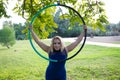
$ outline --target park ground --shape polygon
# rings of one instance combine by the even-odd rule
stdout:
[[[112,47],[120,47],[120,36],[94,36],[93,38],[89,37],[86,38],[86,44],[95,45],[103,46]],[[62,40],[66,41],[70,41],[71,42],[75,41],[76,38],[65,38]]]
[[[84,47],[80,53],[76,56],[70,60],[66,62],[67,80],[120,80],[120,48],[118,47],[112,46],[115,45],[120,45],[120,36],[111,36],[109,37],[95,37],[93,38],[87,37],[86,43]],[[14,46],[9,49],[8,49],[5,47],[0,46],[0,80],[44,80],[46,68],[48,64],[48,61],[44,60],[44,59],[39,57],[34,51],[31,47],[28,40],[18,40]],[[63,38],[67,46],[69,43],[68,41],[72,42],[73,41],[77,38]],[[45,53],[41,50],[39,48],[37,45],[35,45],[38,50],[44,55],[47,56],[47,54],[43,54]],[[78,49],[78,47],[75,49],[69,55],[69,56],[73,55]],[[44,40],[44,42],[48,43],[51,41],[47,40]],[[108,45],[110,46],[105,47],[103,47],[107,45]],[[89,44],[92,43],[91,45],[86,45]],[[96,46],[96,45],[100,45],[101,46]],[[109,45],[110,44],[114,44],[113,45]],[[102,44],[104,45],[101,45]]]

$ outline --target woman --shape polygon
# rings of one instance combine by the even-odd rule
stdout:
[[[61,60],[67,58],[67,56],[68,52],[72,51],[81,41],[84,35],[84,32],[79,35],[77,39],[75,40],[77,41],[75,41],[69,45],[65,47],[60,37],[59,36],[55,36],[52,40],[51,45],[49,46],[40,41],[39,39],[32,29],[32,28],[31,24],[29,27],[32,33],[32,35],[35,41],[39,46],[41,48],[46,52],[48,53],[50,59],[59,60]],[[66,72],[65,65],[66,61],[60,62],[52,62],[50,61],[48,66],[46,70],[46,77],[45,75],[46,80],[66,80]],[[86,25],[84,25],[84,29],[87,29]]]

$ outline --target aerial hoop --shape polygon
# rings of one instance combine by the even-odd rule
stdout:
[[[31,34],[31,30],[29,28],[28,33],[28,37],[31,45],[35,52],[41,57],[49,61],[54,62],[60,62],[64,61],[69,60],[77,55],[82,49],[83,48],[86,41],[86,39],[87,29],[84,30],[85,33],[83,42],[81,46],[77,52],[73,55],[65,59],[61,60],[55,60],[48,58],[44,56],[40,53],[39,53],[33,44],[33,41],[32,43],[30,32]],[[54,4],[46,6],[39,10],[33,17],[30,23],[30,25],[32,25],[37,16],[43,11],[47,9],[48,8],[55,6],[60,6],[68,8],[72,10],[74,11],[72,12],[75,12],[79,17],[82,21],[83,25],[86,25],[84,19],[82,17],[76,10],[69,6],[65,5],[58,3],[60,4]]]

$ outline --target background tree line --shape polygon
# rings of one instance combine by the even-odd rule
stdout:
[[[101,31],[101,30],[97,28],[98,29],[94,30],[90,27],[88,27],[88,30],[87,35],[89,36],[93,35],[91,36],[120,36],[120,22],[116,23],[115,25],[115,23],[111,23],[108,25],[104,25],[105,27],[105,31]]]
[[[109,23],[107,19],[106,13],[104,7],[105,4],[102,1],[98,0],[80,0],[82,1],[76,0],[60,0],[60,3],[63,4],[68,5],[69,3],[72,7],[73,8],[81,14],[85,21],[87,25],[93,28],[94,29],[98,28],[102,30],[103,31],[105,31],[104,25],[102,24],[107,24]],[[46,6],[52,4],[57,3],[58,0],[50,0],[52,1],[46,0],[18,0],[16,4],[13,9],[13,11],[24,18],[25,18],[27,23],[31,21],[32,17],[34,16],[39,9],[41,9]],[[35,27],[34,28],[35,32],[39,34],[37,35],[41,38],[45,38],[50,37],[51,33],[53,35],[55,34],[53,29],[56,28],[56,24],[55,23],[51,18],[55,17],[52,14],[51,16],[51,12],[56,12],[55,9],[56,8],[49,8],[49,10],[44,12],[43,14],[39,15],[33,25],[33,26],[37,26]],[[7,14],[6,8],[7,10],[7,5],[11,2],[8,0],[0,0],[0,6],[1,4],[0,8],[1,14],[0,12],[0,17],[5,17],[9,18],[10,16],[8,12]],[[69,31],[70,31],[71,33],[75,31],[73,29],[72,31],[72,27],[67,28],[70,29],[66,31],[61,31],[65,33],[64,34],[62,33],[59,34],[62,35],[67,34],[68,36],[72,36],[72,35],[68,34],[68,32]],[[74,14],[73,12],[69,11],[69,15],[67,16],[73,16]],[[78,30],[77,32],[80,30],[75,27],[74,28],[74,29]],[[23,31],[27,33],[27,27],[26,30]],[[19,38],[17,39],[21,39],[18,37],[22,37],[20,36],[15,36]],[[59,27],[59,29],[57,30],[64,29]],[[74,33],[73,34],[73,36],[73,38],[75,34],[76,36],[76,33]],[[47,25],[48,29],[45,28]],[[43,23],[44,23],[43,25],[39,25]],[[76,23],[75,25],[77,26],[78,24]],[[99,16],[97,17],[94,16]],[[59,24],[58,26],[60,26]],[[20,27],[19,29],[21,29]],[[42,30],[42,34],[41,32]],[[18,34],[17,32],[16,34]],[[20,32],[19,33],[20,35]]]
[[[26,23],[22,24],[23,23],[16,24],[18,23],[13,23],[13,24],[9,21],[10,22],[6,21],[5,21],[3,25],[3,29],[0,30],[0,44],[7,47],[7,48],[11,48],[9,47],[15,44],[15,40],[23,40],[27,39],[26,27]],[[56,30],[50,34],[49,35],[48,37],[50,38],[54,36],[58,35],[62,37],[75,37],[77,36],[83,31],[81,26],[79,26],[77,22],[74,24],[73,28],[72,28],[68,30],[68,25],[69,21],[70,20],[61,20],[61,22],[68,22],[68,23],[56,23],[58,24],[58,28],[53,28]],[[107,31],[103,31],[98,28],[95,30],[91,29],[93,28],[88,26],[87,36],[91,37],[98,36],[120,36],[120,22],[116,24],[114,24],[112,23],[108,25],[103,25],[105,26],[105,30]],[[67,27],[63,27],[64,24]],[[55,18],[56,20],[56,17]]]
[[[98,28],[96,30],[92,29],[93,28],[88,26],[87,36],[91,36],[92,33],[94,36],[120,36],[120,22],[119,22],[115,24],[113,23],[112,23],[108,25],[103,25],[105,26],[105,30],[107,31],[103,31]],[[53,28],[55,29],[55,33],[54,31],[53,33],[49,34],[49,38],[54,36],[57,35],[58,35],[62,37],[74,37],[78,36],[81,32],[82,31],[82,27],[80,26],[76,23],[73,28],[72,28],[68,30],[68,28],[67,24],[63,24],[67,26],[66,27],[60,26],[62,24],[60,23],[57,24],[59,25],[58,28]],[[23,23],[20,23],[16,24],[18,23],[13,23],[13,24],[9,21],[5,21],[3,25],[3,30],[5,26],[6,28],[6,26],[12,29],[13,29],[13,30],[15,33],[15,39],[18,40],[23,40],[27,39],[27,33],[25,31],[27,27],[26,28],[26,23],[21,24]],[[66,21],[64,20],[63,20],[64,22]],[[69,21],[67,20],[66,20],[67,22]]]
[[[117,31],[119,27],[119,24],[117,28],[115,24],[108,26],[109,22],[108,22],[106,14],[104,7],[105,4],[102,1],[98,0],[81,0],[79,3],[79,0],[60,0],[60,3],[63,4],[68,5],[69,3],[72,7],[73,8],[81,14],[85,21],[87,26],[89,26],[88,31],[88,36],[93,35],[98,35],[96,36],[103,35],[119,35],[119,31]],[[34,29],[36,33],[40,33],[37,35],[41,38],[44,38],[51,37],[55,35],[59,35],[63,37],[74,37],[78,35],[82,31],[80,26],[82,26],[83,25],[78,25],[78,22],[75,22],[75,23],[72,27],[68,25],[70,21],[69,19],[64,19],[60,20],[60,22],[58,21],[57,17],[50,13],[56,12],[55,9],[57,8],[51,8],[47,10],[49,11],[44,11],[44,13],[40,14],[37,18],[33,25],[34,26],[36,26],[32,29]],[[1,30],[0,31],[2,32],[3,30],[10,31],[9,33],[2,33],[3,34],[9,34],[10,32],[14,32],[10,34],[14,35],[10,39],[14,38],[13,39],[14,42],[16,40],[14,39],[21,40],[27,39],[28,23],[27,25],[25,24],[31,21],[32,17],[35,15],[38,10],[48,5],[53,4],[58,1],[56,0],[21,0],[17,0],[17,2],[13,9],[14,12],[26,19],[26,23],[22,24],[24,25],[20,24],[22,23],[16,24],[9,22],[5,22],[3,26],[7,26],[2,28],[4,29]],[[12,1],[8,0],[0,0],[0,18],[4,17],[9,18],[11,17],[7,11],[6,11],[8,6],[7,5]],[[70,16],[74,16],[74,13],[69,10],[69,13],[67,17]],[[52,18],[57,19],[56,22],[55,22],[50,18]],[[6,37],[2,35],[0,35],[3,37]],[[1,41],[2,40],[3,38],[0,39]],[[6,27],[8,30],[5,29]],[[113,26],[115,28],[112,28]],[[94,17],[97,16],[99,17]],[[106,28],[106,33],[105,31]],[[112,25],[112,27],[110,26]],[[74,23],[74,20],[73,21]],[[43,23],[45,24],[42,24]],[[41,24],[43,25],[40,25]],[[93,31],[94,30],[96,31]],[[102,32],[103,31],[105,32]],[[110,32],[107,32],[108,31]]]
[[[79,12],[84,19],[87,25],[93,28],[94,29],[98,28],[102,30],[103,31],[105,31],[104,25],[102,24],[107,24],[109,23],[107,19],[106,13],[104,7],[105,4],[102,1],[98,0],[79,0],[81,1],[77,0],[60,0],[60,3],[63,4],[67,5],[70,4],[75,10]],[[26,20],[26,22],[30,22],[32,18],[36,13],[39,9],[41,9],[46,6],[49,5],[56,3],[57,3],[58,0],[50,0],[52,1],[46,0],[19,0],[17,4],[16,2],[16,5],[13,10],[17,13],[19,14],[17,15],[23,16]],[[35,26],[34,29],[36,33],[37,33],[40,38],[45,38],[49,37],[50,34],[54,32],[54,30],[52,29],[56,28],[56,24],[55,23],[51,18],[55,17],[50,13],[56,12],[55,9],[57,8],[50,8],[47,10],[43,12],[45,13],[40,14],[34,22],[33,26]],[[69,15],[67,16],[73,16],[74,14],[73,12],[69,11]],[[19,3],[21,3],[22,2],[21,6]],[[57,27],[60,26],[59,24]],[[47,27],[48,29],[44,28]],[[94,17],[97,16],[99,17]],[[60,27],[59,29],[61,29]],[[42,34],[41,32],[42,30]],[[43,23],[45,24],[42,24]],[[41,24],[43,25],[40,25]],[[27,33],[27,30],[26,31]]]

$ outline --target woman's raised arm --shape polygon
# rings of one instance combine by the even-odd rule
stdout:
[[[75,41],[66,47],[67,51],[69,52],[73,50],[82,40],[85,34],[84,30],[78,37],[76,40],[77,41]],[[83,30],[87,29],[87,27],[85,24],[83,28],[85,29]]]
[[[35,41],[41,49],[42,49],[46,52],[48,52],[50,48],[51,47],[47,45],[40,41],[40,40],[35,33],[32,28],[32,25],[29,25],[29,29],[31,30],[32,36]]]

